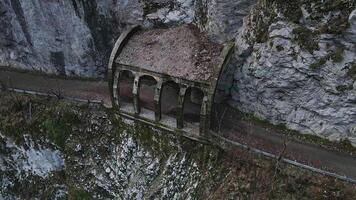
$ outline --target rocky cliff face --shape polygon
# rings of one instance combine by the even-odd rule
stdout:
[[[237,69],[232,90],[232,104],[246,112],[253,113],[260,118],[266,119],[275,123],[281,123],[292,129],[329,138],[330,140],[349,139],[356,145],[356,49],[355,30],[356,26],[355,15],[356,2],[352,1],[259,1],[246,19],[243,29],[237,37],[236,41],[237,47],[237,58],[240,63]]]
[[[235,39],[237,48],[235,56],[220,83],[220,87],[226,94],[231,96],[231,104],[242,111],[252,113],[258,117],[306,133],[314,134],[335,140],[348,139],[356,145],[356,88],[355,84],[356,64],[355,58],[356,20],[355,2],[351,0],[314,0],[310,1],[300,0],[293,1],[271,0],[134,0],[96,0],[92,1],[80,0],[65,1],[13,0],[0,0],[0,65],[20,68],[41,70],[51,73],[97,77],[105,77],[106,63],[113,44],[123,29],[129,24],[141,24],[148,27],[159,26],[173,26],[183,23],[194,23],[203,31],[207,32],[213,40],[222,42]]]

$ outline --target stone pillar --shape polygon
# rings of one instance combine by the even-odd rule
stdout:
[[[113,103],[113,107],[117,109],[120,109],[120,99],[119,94],[120,96],[119,89],[120,77],[120,73],[121,73],[119,69],[117,69],[114,76],[112,89],[113,94],[113,98],[114,102]]]
[[[203,99],[202,106],[201,105],[200,120],[199,129],[199,133],[201,136],[205,134],[210,125],[210,114],[209,109],[210,111],[209,105],[209,101],[207,96],[205,95]]]
[[[133,93],[133,102],[134,110],[135,114],[140,114],[141,108],[140,110],[139,99],[139,84],[140,76],[137,74],[135,74],[135,76],[133,88],[132,95]]]
[[[179,93],[178,99],[177,112],[176,121],[177,119],[177,128],[182,129],[184,126],[184,102],[187,89],[187,87],[185,86],[181,86]]]
[[[163,81],[162,79],[159,79],[156,86],[155,90],[154,99],[155,118],[156,123],[157,122],[161,120],[161,96]]]

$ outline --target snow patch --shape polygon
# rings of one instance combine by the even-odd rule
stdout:
[[[41,145],[37,145],[37,148],[35,148],[34,141],[27,135],[24,136],[25,142],[23,146],[19,146],[12,140],[4,135],[0,134],[0,136],[5,142],[5,146],[9,151],[11,155],[5,158],[5,163],[11,164],[11,165],[17,172],[17,174],[21,174],[24,172],[26,176],[31,175],[36,175],[44,178],[48,176],[51,172],[56,171],[62,170],[64,167],[64,160],[62,155],[58,150],[54,150],[47,148],[42,147]],[[3,170],[4,166],[0,169]]]

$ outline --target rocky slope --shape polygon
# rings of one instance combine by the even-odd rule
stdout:
[[[153,199],[352,199],[356,194],[355,185],[349,184],[263,158],[243,152],[226,152],[214,146],[199,144],[181,137],[147,127],[142,124],[122,119],[114,120],[111,113],[100,107],[93,105],[72,103],[50,99],[4,93],[0,94],[0,199]]]
[[[297,0],[293,1],[275,0],[134,0],[96,0],[92,1],[78,0],[67,1],[11,0],[0,0],[0,65],[11,67],[40,70],[52,73],[96,77],[104,77],[109,53],[115,40],[128,24],[141,24],[147,27],[160,26],[173,26],[183,23],[194,23],[203,31],[207,32],[213,40],[221,42],[235,39],[237,48],[235,56],[221,79],[219,88],[231,97],[229,102],[238,109],[252,114],[276,124],[284,124],[289,128],[305,133],[317,135],[334,140],[348,139],[356,146],[356,88],[355,84],[356,64],[355,58],[356,50],[356,6],[354,0]]]

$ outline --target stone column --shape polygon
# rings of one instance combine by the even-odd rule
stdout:
[[[119,94],[120,96],[119,89],[120,77],[120,73],[121,73],[119,69],[118,68],[115,72],[115,73],[113,81],[112,89],[113,94],[113,98],[114,102],[113,103],[113,107],[116,109],[120,109],[120,99]]]
[[[187,87],[185,86],[181,86],[179,93],[178,99],[177,112],[176,121],[177,119],[177,128],[182,129],[184,126],[184,102],[187,89]]]
[[[161,96],[163,81],[162,79],[159,79],[157,82],[155,90],[154,99],[155,118],[156,123],[157,122],[161,120]]]
[[[132,95],[133,93],[133,101],[134,111],[136,115],[140,114],[141,108],[140,110],[139,99],[139,85],[140,75],[136,74],[135,75],[135,76],[133,88]]]
[[[201,135],[201,136],[205,134],[210,125],[210,114],[209,109],[210,111],[209,104],[208,96],[204,95],[204,96],[201,108],[200,117],[199,131],[199,135]]]

